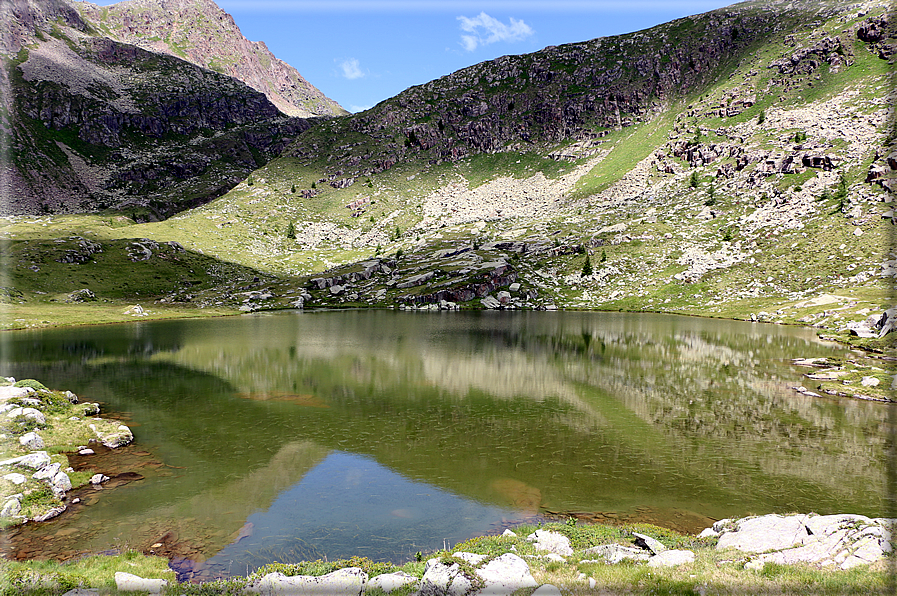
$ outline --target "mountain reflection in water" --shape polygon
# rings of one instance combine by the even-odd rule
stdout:
[[[361,555],[396,561],[540,512],[576,513],[602,521],[646,521],[695,532],[714,519],[757,513],[800,511],[884,515],[888,404],[802,396],[790,388],[804,383],[802,369],[789,365],[792,357],[845,356],[845,348],[818,342],[810,330],[738,322],[655,315],[511,312],[406,313],[386,311],[257,314],[236,318],[21,332],[3,335],[3,374],[34,379],[104,404],[104,413],[129,419],[138,442],[117,456],[145,479],[88,497],[91,504],[57,520],[3,533],[2,550],[14,555],[66,557],[116,548],[134,548],[216,568],[221,573],[240,573],[276,559]],[[358,487],[347,489],[349,469],[358,473]]]

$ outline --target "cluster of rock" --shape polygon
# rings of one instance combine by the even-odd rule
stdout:
[[[459,551],[428,559],[421,578],[401,571],[371,577],[360,567],[348,567],[321,576],[299,575],[291,576],[277,571],[247,580],[242,593],[266,596],[290,596],[304,594],[330,594],[344,596],[361,596],[373,590],[389,593],[410,588],[415,596],[511,596],[521,589],[534,596],[560,596],[562,590],[550,583],[540,583],[532,574],[529,563],[554,564],[642,564],[654,568],[676,567],[694,563],[697,555],[691,550],[670,549],[649,535],[633,532],[633,545],[606,544],[575,551],[567,537],[557,532],[540,529],[525,537],[540,554],[520,555],[513,544],[506,553],[494,556]],[[725,519],[704,530],[698,538],[716,539],[715,550],[747,553],[747,557],[725,562],[738,564],[749,572],[761,571],[767,562],[785,565],[803,563],[846,570],[880,561],[892,551],[891,532],[897,520],[885,519],[846,514],[821,516],[812,513],[788,515],[776,514],[738,519]],[[169,583],[160,579],[146,579],[119,571],[114,577],[119,591],[161,593]],[[596,579],[581,572],[575,581],[592,590],[601,590]],[[78,589],[63,596],[90,596],[98,591]],[[503,536],[518,537],[512,530],[505,530]]]
[[[893,551],[892,534],[897,520],[846,514],[821,516],[811,513],[807,514],[781,515],[775,514],[736,520],[728,519],[721,520],[701,533],[700,537],[717,537],[717,550],[729,548],[752,554],[745,567],[751,569],[762,569],[766,562],[782,564],[808,563],[824,567],[836,567],[844,570],[877,562]]]
[[[6,385],[0,386],[0,415],[19,425],[30,425],[39,429],[18,436],[17,443],[18,451],[25,454],[0,461],[0,517],[19,523],[29,521],[23,514],[23,498],[36,487],[33,480],[47,485],[60,503],[36,514],[32,513],[31,520],[39,522],[49,520],[66,510],[65,496],[73,487],[69,474],[74,471],[71,467],[63,468],[63,464],[54,461],[46,450],[47,446],[39,431],[48,424],[48,402],[43,398],[46,391],[27,386],[16,386],[13,378],[5,378]],[[98,442],[109,448],[116,448],[133,442],[133,434],[126,425],[108,423],[98,418],[88,418],[99,413],[99,404],[80,401],[74,393],[67,391],[63,395],[73,406],[77,405],[78,415],[70,419],[85,425],[92,433]],[[99,484],[109,479],[100,473],[91,478],[92,484]],[[79,453],[86,454],[94,453],[88,446],[82,446]],[[10,442],[10,437],[0,433],[0,442]]]
[[[844,329],[853,335],[863,338],[880,338],[897,329],[897,307],[893,307],[880,314],[873,314],[861,321],[851,322],[847,323]]]

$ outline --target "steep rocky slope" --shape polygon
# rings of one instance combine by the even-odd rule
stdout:
[[[192,63],[233,77],[262,93],[282,112],[291,116],[307,117],[345,115],[346,111],[303,78],[296,69],[274,56],[263,42],[251,42],[245,38],[231,16],[210,0],[130,0],[104,7],[84,2],[77,3],[76,7],[83,18],[105,34],[117,40],[182,58]]]
[[[229,77],[165,54],[156,53],[97,34],[97,30],[64,0],[25,0],[4,6],[4,22],[8,23],[3,39],[4,129],[9,135],[8,179],[2,213],[66,213],[108,208],[129,209],[140,218],[159,219],[222,195],[253,170],[277,155],[286,143],[309,126],[306,120],[284,116],[264,95]]]

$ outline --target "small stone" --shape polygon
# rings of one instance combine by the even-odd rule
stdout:
[[[880,380],[878,378],[870,376],[866,376],[861,379],[861,385],[867,387],[876,387],[880,384]]]
[[[78,452],[79,455],[94,455],[95,451],[91,449],[87,448],[83,448],[85,449],[80,449]]]
[[[544,584],[532,592],[531,596],[561,596],[560,590],[555,586],[551,584]]]
[[[762,572],[765,566],[765,562],[761,560],[753,559],[745,563],[744,569],[749,570],[755,571]]]
[[[27,479],[26,476],[19,473],[11,473],[3,476],[2,478],[16,485],[19,485],[25,483]]]
[[[109,480],[109,477],[99,473],[94,475],[90,479],[90,483],[94,485],[98,485],[103,483]]]
[[[502,536],[509,537],[517,537],[517,534],[509,529],[505,529],[502,534]]]

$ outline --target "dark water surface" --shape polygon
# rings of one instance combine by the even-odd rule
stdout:
[[[110,475],[128,471],[133,481],[102,490],[82,489],[82,503],[53,521],[2,533],[0,547],[8,556],[69,558],[81,553],[131,548],[172,557],[185,578],[244,573],[268,562],[357,555],[395,562],[539,515],[576,513],[600,521],[646,521],[694,533],[719,518],[774,512],[885,514],[885,446],[890,405],[849,400],[807,397],[792,391],[807,370],[789,364],[792,357],[856,356],[844,348],[818,342],[811,330],[685,317],[604,313],[409,313],[386,311],[263,314],[214,320],[161,322],[2,334],[3,375],[35,379],[104,405],[104,415],[120,418],[133,428],[136,444],[116,451],[72,460]]]

